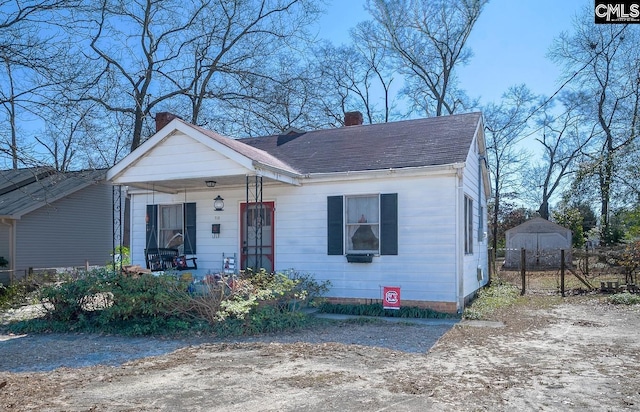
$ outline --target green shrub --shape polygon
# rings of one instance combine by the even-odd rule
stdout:
[[[295,310],[313,294],[317,294],[327,284],[319,284],[310,277],[300,276],[290,277],[281,273],[246,273],[238,279],[232,278],[207,285],[203,293],[193,294],[195,285],[172,274],[157,276],[146,274],[139,276],[128,276],[106,268],[62,277],[66,280],[42,287],[37,294],[46,311],[45,318],[22,322],[10,326],[11,330],[24,332],[51,331],[76,331],[114,333],[129,335],[170,334],[191,331],[216,332],[222,334],[255,334],[297,328],[309,322],[306,316]],[[308,292],[304,287],[309,287],[313,292]]]
[[[309,324],[309,318],[301,312],[293,311],[287,311],[283,312],[272,306],[265,306],[254,309],[244,319],[236,318],[231,318],[213,325],[213,329],[218,336],[234,336],[251,335],[299,329]]]
[[[636,294],[632,294],[627,292],[614,294],[608,297],[607,301],[612,304],[618,304],[629,305],[640,304],[640,295]]]
[[[178,301],[187,299],[186,286],[180,283],[175,277],[146,274],[134,277],[103,269],[88,272],[72,280],[41,288],[39,296],[47,312],[46,319],[55,324],[59,322],[67,323],[69,330],[105,331],[110,333],[117,332],[130,335],[155,334],[165,331],[172,332],[186,329],[189,323],[175,314],[171,309],[178,306]]]
[[[119,269],[123,266],[130,265],[131,263],[130,253],[130,249],[125,246],[119,245],[114,249],[112,253],[113,259],[106,263],[106,268],[109,270]],[[113,267],[115,262],[115,268]]]
[[[40,300],[47,312],[47,316],[51,321],[70,322],[75,322],[82,318],[86,313],[85,308],[91,296],[101,292],[101,277],[96,274],[90,273],[77,279],[42,287],[38,293]]]
[[[320,313],[328,313],[361,316],[374,316],[387,317],[410,318],[455,318],[459,316],[440,312],[431,309],[425,308],[410,307],[406,306],[399,309],[384,309],[382,303],[362,304],[358,305],[338,304],[331,304],[325,302],[318,306]]]
[[[16,283],[8,286],[4,286],[1,282],[0,284],[0,309],[10,308],[18,305],[24,303],[28,296],[30,291],[30,289],[26,284],[22,283]]]
[[[275,330],[281,329],[281,324],[295,325],[299,323],[299,316],[296,312],[300,307],[307,304],[310,299],[318,297],[328,289],[329,282],[318,283],[309,275],[303,275],[294,271],[279,273],[268,272],[263,269],[256,272],[249,270],[243,271],[239,278],[232,278],[218,282],[214,285],[204,287],[205,293],[201,295],[192,296],[185,306],[178,309],[181,313],[194,315],[201,320],[217,327],[225,334],[242,334]],[[227,326],[218,326],[222,322],[226,322]],[[269,322],[264,320],[268,313]]]

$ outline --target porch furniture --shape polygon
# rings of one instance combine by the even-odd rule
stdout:
[[[145,259],[147,268],[153,271],[176,270],[197,269],[196,257],[190,257],[188,258],[183,255],[179,255],[178,249],[166,248],[153,248],[145,250]]]

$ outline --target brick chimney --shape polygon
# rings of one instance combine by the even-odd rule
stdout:
[[[348,126],[361,125],[363,124],[363,116],[361,112],[357,111],[352,111],[354,112],[346,112],[344,118],[344,126]]]
[[[160,131],[165,126],[174,119],[180,117],[168,112],[158,112],[155,117],[156,127],[156,132]]]

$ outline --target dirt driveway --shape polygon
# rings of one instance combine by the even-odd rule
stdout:
[[[19,411],[357,411],[615,411],[640,409],[640,308],[611,306],[599,302],[597,298],[572,297],[559,304],[548,304],[547,299],[533,298],[529,304],[501,312],[495,318],[504,324],[475,325],[466,321],[455,325],[414,325],[393,323],[343,324],[294,334],[253,338],[244,342],[142,341],[141,348],[168,353],[138,359],[116,366],[63,367],[43,372],[9,372],[7,347],[10,341],[24,341],[15,357],[49,359],[47,353],[69,354],[74,351],[74,340],[47,346],[21,337],[0,342],[0,410]],[[81,337],[77,341],[87,338],[99,348],[110,342],[107,337]],[[110,352],[118,352],[128,347],[115,344]]]

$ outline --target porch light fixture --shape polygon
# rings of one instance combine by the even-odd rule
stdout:
[[[214,188],[216,184],[216,181],[212,180],[209,180],[205,181],[207,187],[212,188]]]
[[[224,200],[219,194],[214,200],[214,207],[215,211],[222,211],[224,207]]]

